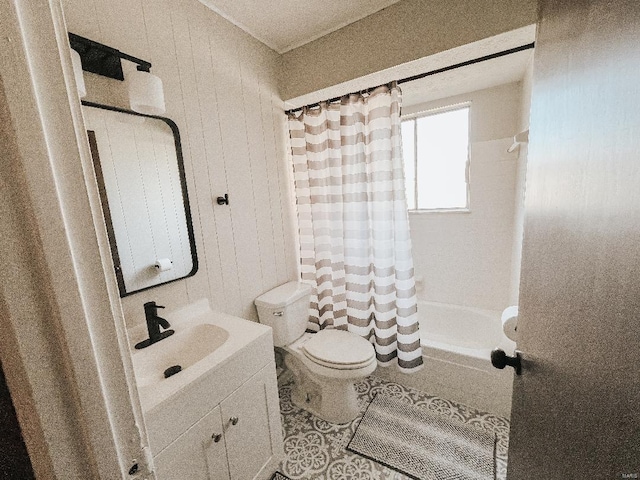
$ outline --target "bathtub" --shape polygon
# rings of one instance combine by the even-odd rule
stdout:
[[[503,334],[500,320],[501,312],[432,302],[418,302],[418,311],[424,367],[416,373],[404,374],[392,367],[378,369],[377,374],[383,377],[443,398],[461,403],[488,412],[507,417],[510,416],[513,369],[497,370],[490,364],[490,351],[498,346],[511,355],[516,345]]]

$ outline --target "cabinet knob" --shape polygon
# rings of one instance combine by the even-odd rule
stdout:
[[[238,423],[239,419],[239,418],[235,416],[230,418],[230,422],[232,425],[236,425]]]
[[[217,443],[221,440],[222,436],[222,434],[218,433],[214,433],[211,438],[212,438],[215,443]]]

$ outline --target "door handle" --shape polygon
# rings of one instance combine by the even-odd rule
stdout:
[[[521,356],[521,352],[517,350],[515,352],[515,356],[508,356],[501,348],[497,348],[491,351],[491,362],[494,367],[500,369],[504,369],[506,366],[510,366],[514,368],[517,375],[520,375],[522,370]]]

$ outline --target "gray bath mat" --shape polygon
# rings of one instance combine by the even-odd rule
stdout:
[[[427,410],[384,395],[377,395],[369,405],[347,448],[347,449],[419,480],[493,480],[495,476],[495,435],[473,427],[431,413]]]

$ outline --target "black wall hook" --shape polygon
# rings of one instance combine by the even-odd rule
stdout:
[[[225,193],[223,198],[222,196],[217,197],[217,204],[220,205],[229,205],[229,201],[228,194]]]

